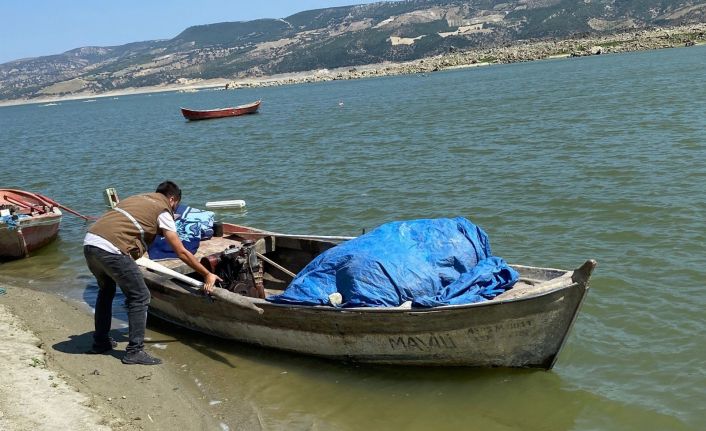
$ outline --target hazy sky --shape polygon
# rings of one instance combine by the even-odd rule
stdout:
[[[377,0],[164,0],[4,0],[0,6],[0,64],[22,58],[56,54],[84,46],[110,46],[133,42],[157,39],[171,39],[189,26],[230,21],[244,21],[261,18],[281,18],[306,10],[355,4],[372,3]]]

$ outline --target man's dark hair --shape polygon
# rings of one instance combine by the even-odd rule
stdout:
[[[180,201],[182,194],[181,190],[174,182],[170,181],[164,181],[158,185],[157,190],[156,188],[156,193],[160,193],[168,198],[173,197]]]

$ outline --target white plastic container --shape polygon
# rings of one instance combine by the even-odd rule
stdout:
[[[208,202],[204,205],[208,208],[241,208],[246,206],[245,200],[226,200],[224,201],[214,201]]]

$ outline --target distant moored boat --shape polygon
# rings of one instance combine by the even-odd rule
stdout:
[[[185,108],[181,108],[181,111],[184,117],[188,120],[201,120],[226,117],[237,116],[256,113],[260,106],[261,102],[260,100],[252,103],[234,107],[206,110],[194,110]]]

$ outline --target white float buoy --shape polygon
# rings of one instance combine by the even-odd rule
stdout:
[[[224,201],[214,201],[208,202],[204,205],[208,208],[241,208],[246,206],[245,200],[226,200]]]

